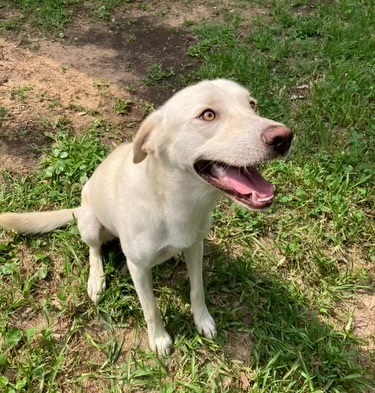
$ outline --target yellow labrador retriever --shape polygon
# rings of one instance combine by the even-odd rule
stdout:
[[[229,80],[204,81],[179,91],[160,108],[146,118],[132,143],[121,145],[104,160],[83,188],[81,207],[50,212],[16,213],[0,214],[0,226],[23,233],[44,233],[72,222],[75,215],[82,239],[89,247],[89,262],[88,295],[92,301],[97,302],[105,287],[101,250],[102,244],[117,236],[120,240],[122,249],[127,258],[127,264],[142,306],[148,329],[149,343],[152,349],[163,355],[170,353],[172,339],[165,329],[154,296],[152,286],[152,267],[183,251],[186,260],[191,288],[191,305],[195,323],[199,332],[212,340],[216,335],[215,323],[206,306],[202,278],[203,241],[209,230],[211,213],[220,195],[224,193],[236,202],[248,209],[261,210],[270,206],[274,198],[274,186],[266,181],[256,168],[260,164],[288,153],[293,136],[291,130],[282,124],[259,116],[256,110],[256,102],[243,87]]]

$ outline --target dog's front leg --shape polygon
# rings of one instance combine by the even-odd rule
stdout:
[[[195,242],[191,247],[184,250],[184,253],[189,275],[191,290],[190,294],[192,311],[195,323],[200,334],[201,334],[210,339],[214,339],[216,336],[216,328],[215,323],[207,308],[205,301],[202,272],[203,246],[203,240]]]
[[[158,309],[152,287],[152,273],[151,268],[138,265],[128,259],[127,262],[128,268],[130,273],[138,296],[142,307],[148,330],[149,344],[151,349],[162,355],[168,355],[170,352],[172,343],[172,339],[164,328],[159,309]]]
[[[100,298],[105,289],[106,284],[105,281],[105,277],[103,269],[103,265],[101,251],[100,247],[90,247],[89,252],[89,261],[90,265],[88,282],[87,286],[87,290],[89,298],[95,303],[99,303]]]

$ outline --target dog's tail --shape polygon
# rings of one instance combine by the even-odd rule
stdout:
[[[0,227],[10,230],[13,230],[20,233],[30,234],[45,233],[66,225],[74,221],[74,215],[78,212],[80,208],[75,208],[73,209],[66,209],[54,211],[22,213],[8,213],[0,214]]]

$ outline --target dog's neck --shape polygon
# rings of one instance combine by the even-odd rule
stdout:
[[[146,159],[137,165],[143,166],[136,174],[142,176],[143,188],[149,195],[138,194],[138,199],[141,203],[143,197],[153,202],[144,206],[143,214],[151,221],[157,220],[156,224],[150,226],[150,239],[149,246],[157,248],[156,253],[162,253],[163,257],[157,258],[159,264],[163,261],[167,251],[173,255],[188,247],[207,236],[211,225],[211,213],[220,195],[219,191],[202,180],[189,168],[183,169],[150,154]]]
[[[151,189],[157,194],[161,207],[171,211],[176,215],[175,219],[183,221],[195,221],[194,216],[198,219],[209,216],[216,204],[220,196],[220,191],[204,181],[195,173],[193,168],[183,168],[172,165],[165,159],[156,158],[151,155],[146,159],[148,177],[150,183]],[[183,171],[183,176],[180,175]]]

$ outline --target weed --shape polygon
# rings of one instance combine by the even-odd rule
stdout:
[[[152,64],[149,70],[148,76],[147,76],[141,79],[147,85],[154,85],[158,82],[171,77],[175,75],[174,71],[171,67],[167,69],[164,68],[162,63],[154,63],[156,64]]]
[[[124,2],[124,0],[96,0],[96,2],[94,14],[95,14],[97,18],[107,21],[109,21],[115,8],[120,4]],[[126,0],[125,2],[129,2],[129,0]]]
[[[134,102],[130,100],[125,100],[118,98],[116,101],[114,111],[115,109],[115,113],[119,115],[125,115],[129,114],[130,111],[134,104]]]
[[[11,99],[19,101],[19,102],[23,103],[26,101],[28,93],[32,92],[33,88],[30,86],[23,86],[25,87],[13,88],[11,91],[11,95],[10,93]]]
[[[8,109],[4,107],[0,107],[0,125],[4,122],[11,119],[12,118],[12,114],[11,113]]]
[[[134,43],[136,40],[136,36],[133,34],[130,34],[126,35],[126,41],[129,43]],[[126,69],[129,70],[129,68]]]
[[[141,104],[143,104],[143,107],[146,113],[150,113],[154,111],[155,110],[155,106],[151,103],[145,101]]]
[[[126,87],[125,85],[125,90],[131,94],[135,94],[137,92],[137,88],[131,85],[127,85]]]
[[[0,29],[3,29],[7,31],[15,30],[19,28],[20,22],[16,20],[10,20],[8,21],[0,22]]]
[[[70,138],[68,134],[61,133],[55,138],[53,148],[49,155],[44,158],[41,163],[41,167],[45,169],[44,176],[52,182],[52,186],[64,186],[68,184],[74,187],[74,184],[83,184],[87,181],[90,174],[96,167],[107,153],[106,149],[100,145],[97,133],[101,126],[99,123],[80,139]]]
[[[125,72],[131,72],[134,66],[131,62],[128,62],[125,66],[124,68]]]

